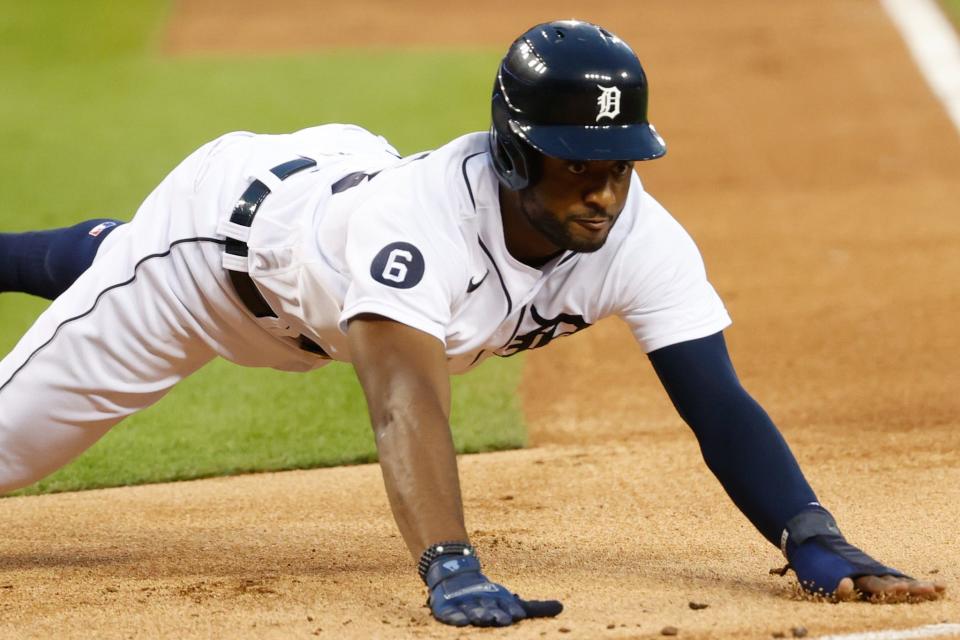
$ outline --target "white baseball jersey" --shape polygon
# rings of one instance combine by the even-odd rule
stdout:
[[[435,336],[445,344],[451,372],[464,372],[491,355],[505,356],[546,345],[553,339],[586,328],[605,316],[618,315],[628,322],[644,352],[718,332],[731,323],[723,305],[706,278],[699,251],[683,228],[645,191],[634,173],[628,200],[603,249],[587,254],[566,252],[538,269],[524,265],[508,254],[503,236],[497,181],[490,160],[485,132],[460,137],[436,151],[418,154],[385,167],[338,178],[333,195],[314,204],[314,212],[302,212],[303,193],[318,188],[309,178],[291,180],[264,202],[249,241],[254,254],[269,253],[270,269],[284,271],[282,279],[250,269],[272,307],[289,307],[281,316],[296,334],[308,335],[337,359],[349,361],[344,336],[349,319],[364,312],[385,316]],[[286,228],[306,214],[312,222],[311,235],[305,239],[303,269],[278,259],[256,233],[267,226]],[[282,233],[272,239],[275,246],[287,246]],[[328,295],[315,295],[321,287]]]
[[[644,352],[712,334],[729,325],[728,315],[705,275],[701,258],[691,239],[633,176],[628,200],[604,247],[591,254],[564,253],[538,270],[517,262],[505,249],[497,189],[484,132],[464,136],[435,151],[401,159],[385,140],[352,125],[328,125],[280,136],[231,133],[202,146],[175,168],[145,200],[132,221],[108,235],[91,267],[47,309],[0,364],[0,492],[36,482],[86,449],[121,419],[157,401],[178,382],[218,355],[240,364],[303,371],[350,358],[344,337],[348,321],[359,313],[379,314],[423,331],[444,342],[451,372],[464,372],[491,355],[508,356],[582,329],[606,316],[619,315],[629,323]],[[254,318],[235,289],[226,269],[247,272],[276,317]],[[255,179],[270,188],[250,228],[229,221],[240,196]],[[269,170],[298,156],[316,159],[316,166],[282,180]],[[223,251],[229,237],[246,242],[249,254],[243,259]],[[330,358],[302,349],[303,336],[320,346]]]

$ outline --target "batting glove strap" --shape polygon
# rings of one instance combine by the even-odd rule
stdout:
[[[787,544],[788,540],[799,546],[814,536],[842,535],[832,515],[824,508],[814,502],[788,521],[781,536],[781,551],[787,557]]]
[[[475,550],[469,543],[457,541],[449,541],[434,544],[429,547],[421,554],[418,564],[418,573],[422,580],[426,583],[427,579],[427,571],[436,559],[444,555],[467,556],[476,556]]]
[[[465,574],[474,574],[483,580],[487,580],[482,574],[479,560],[474,556],[447,554],[435,558],[428,567],[425,578],[428,589],[432,590],[442,582],[451,578]]]
[[[783,534],[781,548],[796,573],[800,585],[808,592],[821,595],[832,595],[841,581],[845,577],[855,578],[866,575],[907,577],[900,572],[882,564],[845,540],[830,512],[818,505],[803,511],[788,522]]]

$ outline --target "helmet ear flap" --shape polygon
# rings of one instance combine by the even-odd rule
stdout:
[[[514,191],[523,189],[530,185],[533,177],[531,170],[535,169],[531,164],[527,149],[524,142],[518,138],[511,128],[509,118],[509,114],[502,94],[496,89],[493,96],[493,123],[491,127],[489,140],[491,155],[495,171],[500,182],[509,189]]]

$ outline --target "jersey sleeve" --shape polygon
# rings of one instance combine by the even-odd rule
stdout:
[[[352,215],[348,227],[345,255],[350,278],[339,323],[341,331],[346,332],[348,320],[360,314],[370,313],[386,317],[432,335],[442,342],[446,343],[446,328],[450,321],[453,296],[453,282],[459,274],[456,257],[456,238],[435,212],[419,210],[398,198],[378,198],[367,202]]]
[[[645,354],[673,344],[705,337],[721,331],[732,322],[719,296],[707,278],[703,259],[692,238],[654,198],[644,192],[642,202],[644,221],[641,231],[621,255],[617,277],[618,298],[624,302],[618,313],[628,324]]]

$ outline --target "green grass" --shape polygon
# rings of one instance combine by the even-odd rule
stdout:
[[[951,19],[955,27],[960,31],[960,0],[940,0],[941,4],[944,8],[946,13]]]
[[[370,52],[360,50],[301,56],[162,58],[153,48],[168,9],[165,2],[141,0],[135,3],[48,1],[37,3],[7,3],[0,15],[0,149],[1,229],[8,231],[57,226],[100,215],[128,218],[146,194],[187,152],[230,129],[280,133],[325,122],[354,122],[386,136],[404,153],[437,146],[464,132],[485,128],[491,70],[497,62],[497,52]],[[332,465],[374,460],[374,447],[362,396],[351,368],[336,364],[307,375],[241,368],[216,361],[185,382],[155,406],[125,421],[75,462],[24,492],[49,492],[256,471]],[[469,375],[454,379],[454,437],[460,451],[481,451],[522,446],[525,436],[515,392],[520,374],[520,358],[490,362]],[[0,353],[6,353],[46,304],[16,293],[0,295]]]

